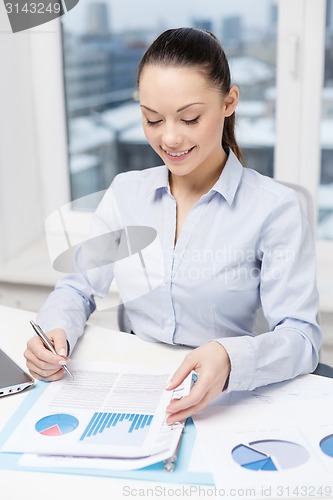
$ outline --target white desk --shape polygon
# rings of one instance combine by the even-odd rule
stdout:
[[[129,480],[100,477],[78,476],[70,474],[56,474],[33,472],[0,470],[0,496],[6,500],[36,500],[45,496],[49,500],[56,500],[70,498],[84,500],[95,498],[97,492],[99,499],[116,500],[127,497],[123,493],[123,486],[138,488],[152,488],[159,485],[153,482]],[[190,349],[143,341],[133,335],[123,333],[110,330],[88,326],[84,335],[76,346],[72,358],[90,361],[106,361],[120,363],[132,363],[154,366],[171,363],[177,366]],[[0,306],[0,347],[19,364],[26,371],[24,352],[27,340],[34,334],[28,320],[35,319],[35,314],[31,312]],[[22,393],[0,398],[0,430],[28,393]],[[171,483],[165,483],[165,487],[172,488]]]
[[[183,485],[167,483],[162,484],[151,481],[142,481],[113,478],[67,474],[0,470],[0,496],[6,500],[37,500],[44,497],[49,500],[70,499],[90,500],[96,498],[103,500],[142,497],[144,493],[150,490],[146,497],[151,498],[157,498],[152,492],[155,487],[164,487],[169,494],[157,494],[159,498],[179,497],[179,489]],[[169,363],[177,366],[190,349],[186,348],[146,342],[132,335],[96,327],[88,326],[84,335],[80,340],[73,354],[73,359],[92,361],[104,361],[141,364],[154,366]],[[34,334],[28,321],[34,318],[35,314],[31,312],[0,306],[0,347],[14,359],[22,368],[26,369],[23,353],[28,339]],[[0,430],[28,393],[22,393],[0,398]],[[135,488],[133,496],[129,496],[126,488]],[[188,498],[197,498],[197,494],[192,493]],[[271,496],[269,500],[277,500]],[[212,491],[213,487],[206,487]]]

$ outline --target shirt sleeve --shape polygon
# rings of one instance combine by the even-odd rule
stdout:
[[[312,372],[317,367],[322,339],[322,332],[317,321],[319,304],[316,282],[316,264],[314,243],[309,225],[295,192],[289,189],[263,225],[258,243],[257,251],[258,257],[261,261],[260,295],[263,312],[269,326],[269,331],[258,335],[253,331],[244,336],[218,339],[228,352],[231,363],[231,371],[227,390],[251,390],[257,387],[293,378],[298,375]]]
[[[64,276],[57,283],[55,287],[39,311],[37,317],[37,321],[46,332],[56,328],[61,328],[65,330],[68,342],[72,351],[79,337],[83,334],[86,322],[89,317],[96,308],[95,296],[103,298],[108,292],[113,278],[113,264],[117,257],[117,251],[121,234],[122,225],[116,203],[112,187],[110,187],[105,194],[92,219],[89,236],[76,250],[74,261],[75,272]]]

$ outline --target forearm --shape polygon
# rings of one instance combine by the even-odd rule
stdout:
[[[49,296],[44,304],[38,313],[37,320],[45,332],[58,328],[62,328],[66,333],[67,339],[70,345],[70,350],[72,351],[78,339],[83,333],[86,322],[90,315],[95,309],[96,305],[93,296],[84,280],[76,275],[69,275],[59,281],[54,290]]]
[[[299,375],[312,372],[318,363],[322,336],[321,330],[318,325],[305,323],[294,321],[289,323],[277,326],[274,331],[264,333],[260,335],[218,339],[228,352],[231,364],[231,370],[228,387],[228,391],[237,390],[251,390],[257,387],[293,378]]]

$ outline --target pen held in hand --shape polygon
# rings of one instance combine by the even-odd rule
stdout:
[[[31,320],[30,323],[33,328],[35,332],[42,341],[45,347],[51,351],[52,353],[57,355],[56,351],[55,351],[54,347],[48,338],[39,325],[35,323]],[[64,365],[62,365],[63,370],[73,379],[74,379],[74,377],[70,370]]]

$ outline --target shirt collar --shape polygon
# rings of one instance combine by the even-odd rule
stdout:
[[[229,205],[231,205],[234,199],[237,190],[240,183],[243,171],[243,167],[231,149],[230,148],[228,158],[225,165],[219,178],[214,185],[211,190],[215,191],[219,193],[225,198]]]
[[[158,167],[153,169],[154,171],[153,175],[150,176],[150,182],[149,189],[148,187],[149,192],[156,191],[157,189],[164,188],[168,189],[169,184],[168,173],[168,168],[164,165]]]
[[[230,148],[228,157],[225,165],[219,178],[211,189],[210,191],[215,191],[221,194],[225,198],[229,205],[231,205],[235,195],[241,179],[243,171],[243,167],[231,149]],[[165,188],[169,190],[168,168],[164,165],[155,169],[153,177],[151,175],[149,191],[150,192],[154,191],[160,188]]]

